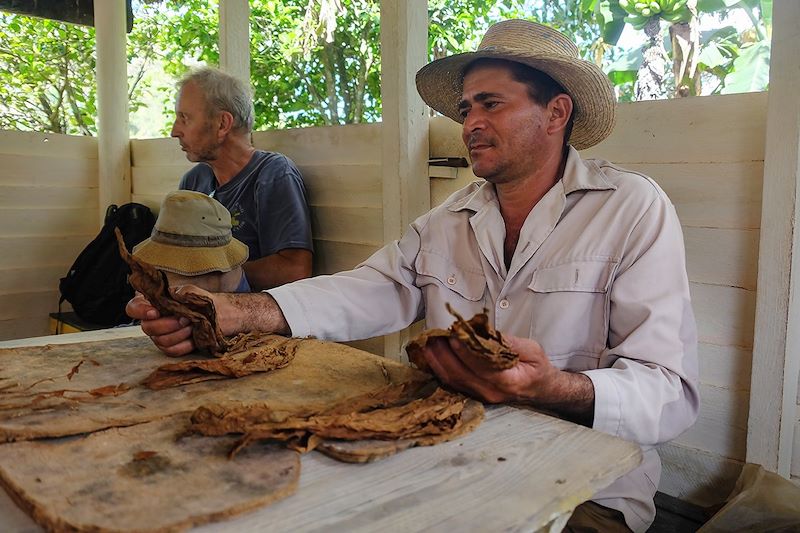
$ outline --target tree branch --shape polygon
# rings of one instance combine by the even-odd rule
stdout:
[[[322,54],[322,60],[325,84],[327,95],[327,100],[329,108],[330,118],[329,124],[339,124],[338,103],[338,99],[336,91],[335,75],[333,71],[333,66],[334,60],[333,56],[334,52],[332,44],[327,42],[323,45]]]

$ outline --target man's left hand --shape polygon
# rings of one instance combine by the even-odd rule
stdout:
[[[509,336],[504,336],[510,346],[519,356],[518,364],[507,370],[495,370],[463,343],[453,338],[436,338],[422,351],[428,364],[437,377],[445,384],[454,389],[489,403],[524,402],[547,409],[590,426],[594,404],[594,389],[590,379],[582,374],[563,371],[554,367],[538,342],[532,339]]]

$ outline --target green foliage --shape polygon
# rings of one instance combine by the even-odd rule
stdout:
[[[128,37],[129,108],[132,113],[143,107],[157,107],[157,109],[147,109],[146,120],[164,122],[155,128],[157,134],[168,135],[172,124],[175,95],[175,81],[185,74],[191,67],[208,64],[217,65],[219,60],[218,12],[216,7],[203,0],[151,0],[134,2],[134,26]],[[132,123],[132,134],[137,135],[136,126]]]
[[[257,129],[367,122],[380,119],[380,6],[378,0],[343,0],[335,18],[326,17],[321,13],[322,3],[299,0],[270,1],[254,0],[251,4],[251,81],[254,89]]]
[[[380,120],[380,4],[378,0],[250,0],[251,79],[256,110],[256,129],[368,122]],[[0,13],[0,128],[47,131],[89,135],[96,135],[95,45],[93,28]],[[633,17],[685,18],[685,0],[462,0],[429,0],[429,59],[475,49],[489,24],[507,18],[525,18],[546,23],[574,38],[583,57],[605,66],[621,100],[629,99],[641,57],[638,50],[623,50],[614,46]],[[176,80],[192,67],[205,64],[216,65],[219,60],[217,3],[201,0],[134,0],[134,27],[128,38],[129,103],[138,123],[146,122],[149,134],[167,135],[172,123]],[[752,31],[739,33],[731,27],[703,34],[698,64],[706,81],[715,80],[713,92],[730,92],[748,89],[763,89],[767,82],[772,0],[698,0],[700,15],[724,18],[730,9],[744,9],[755,23]]]
[[[733,62],[733,67],[730,73],[726,76],[724,86],[720,92],[724,94],[758,91],[767,87],[769,80],[769,68],[770,46],[768,42],[760,41],[741,48],[738,56]]]
[[[612,83],[616,86],[635,82],[637,72],[643,60],[641,50],[631,50],[626,53],[621,55],[613,62],[608,66],[607,73]]]
[[[742,10],[752,22],[752,28],[739,32],[730,25],[715,31],[701,33],[699,53],[697,64],[696,82],[691,88],[694,94],[710,94],[765,90],[767,86],[770,45],[768,37],[771,31],[772,0],[698,0],[696,14],[691,13],[684,0],[605,0],[610,6],[600,7],[601,2],[597,0],[593,5],[595,19],[607,35],[604,27],[618,20],[619,15],[614,15],[613,8],[615,4],[625,13],[624,22],[641,31],[649,19],[657,18],[667,21],[668,25],[678,25],[690,21],[697,23],[696,17],[709,17],[724,21],[733,10]],[[630,85],[635,81],[642,51],[641,49],[619,53],[606,69],[612,82],[617,86],[620,99],[624,101]],[[675,55],[667,38],[667,51],[673,61],[686,60]],[[674,84],[675,80],[668,76],[668,82]],[[614,38],[608,44],[617,44]]]
[[[742,9],[753,24],[752,28],[741,32],[729,26],[701,35],[700,71],[708,81],[716,80],[716,87],[710,92],[725,94],[766,90],[768,86],[770,47],[772,0],[699,0],[698,11],[722,17],[732,9]]]
[[[0,13],[0,128],[29,130],[88,135],[96,135],[96,114],[95,37],[93,28],[10,14]],[[149,85],[151,72],[156,66],[175,78],[186,72],[188,63],[216,63],[218,59],[217,13],[207,2],[199,0],[161,0],[138,4],[133,30],[128,36],[129,84],[130,110],[136,111],[153,87]],[[161,87],[160,104],[170,109],[174,105],[173,87]],[[166,124],[162,132],[169,131]]]
[[[593,14],[595,22],[600,26],[602,40],[606,43],[612,45],[616,45],[624,29],[627,12],[621,7],[617,1],[605,0],[584,0],[583,8],[583,12],[589,15]]]
[[[0,13],[0,128],[34,130],[48,132],[67,132],[88,135],[95,133],[95,99],[94,68],[94,29],[65,23]]]

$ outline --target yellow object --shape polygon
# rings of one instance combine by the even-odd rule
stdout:
[[[99,329],[104,327],[97,325],[88,323],[79,318],[74,312],[63,312],[61,313],[55,312],[49,314],[49,334],[55,334],[72,333]]]

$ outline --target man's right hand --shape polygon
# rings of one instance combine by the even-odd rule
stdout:
[[[133,299],[129,301],[126,307],[126,312],[131,318],[140,320],[142,329],[159,349],[169,356],[176,357],[190,353],[195,349],[192,338],[192,328],[189,320],[184,317],[167,316],[162,317],[156,308],[140,293],[136,293]]]
[[[272,297],[266,293],[233,294],[221,293],[212,293],[191,285],[184,285],[170,290],[183,293],[192,292],[210,298],[214,304],[218,324],[224,335],[231,335],[241,332],[255,331],[290,335],[291,331],[280,308]],[[195,347],[192,340],[192,328],[187,318],[170,316],[162,316],[143,295],[138,294],[126,305],[126,312],[131,318],[141,320],[142,329],[151,339],[157,347],[167,355],[175,357],[184,355],[194,351]]]

